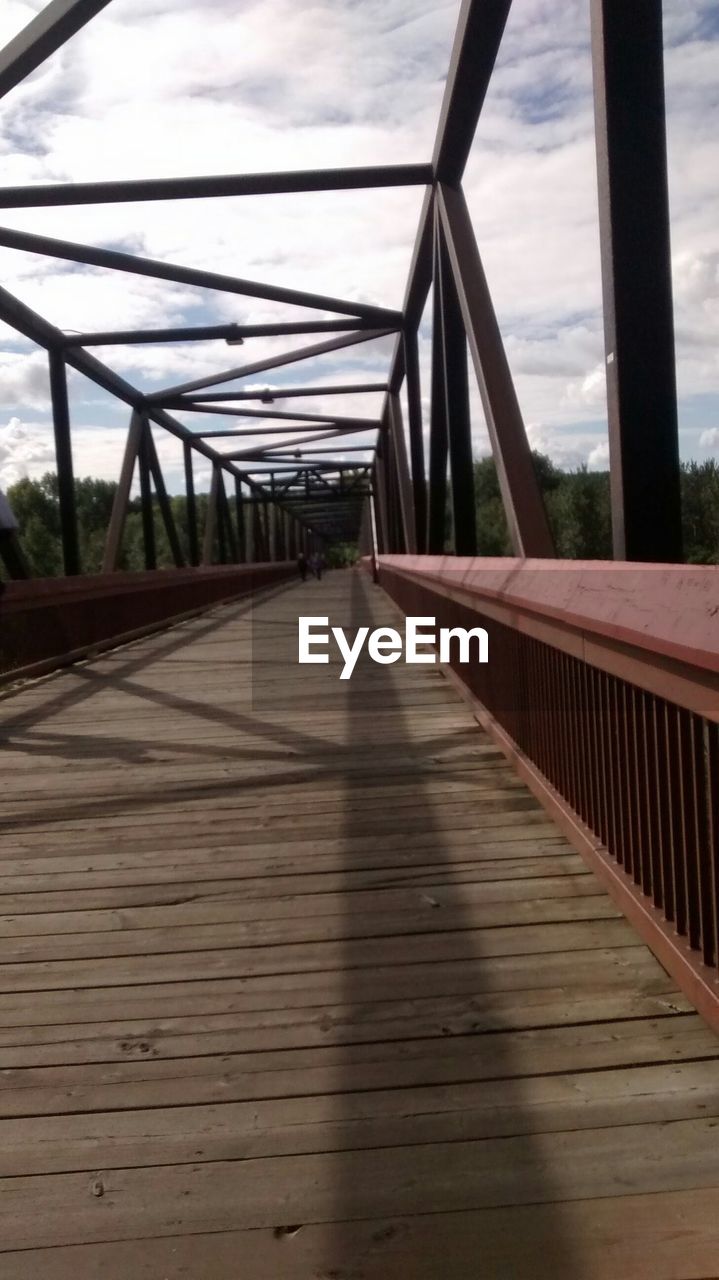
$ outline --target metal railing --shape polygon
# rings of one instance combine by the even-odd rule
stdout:
[[[63,578],[10,582],[0,596],[0,684],[22,677],[37,676],[101,650],[137,638],[217,604],[227,602],[285,581],[296,570],[293,562],[229,566],[213,566],[120,574],[100,574]]]
[[[489,663],[460,664],[453,655],[452,672],[473,701],[479,718],[605,883],[618,904],[703,1014],[719,1027],[719,630],[715,620],[717,571],[714,567],[651,567],[636,565],[516,562],[390,556],[379,559],[379,581],[405,613],[435,617],[438,627],[483,626],[489,635]]]

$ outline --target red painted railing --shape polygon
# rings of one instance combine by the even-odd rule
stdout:
[[[81,657],[89,651],[100,649],[135,637],[224,600],[230,600],[278,583],[297,571],[294,562],[205,567],[8,582],[0,598],[0,678],[39,674]]]
[[[379,581],[405,613],[435,617],[438,626],[484,626],[489,635],[489,663],[462,665],[453,657],[454,680],[472,700],[478,717],[606,885],[615,900],[702,1013],[719,1027],[719,568],[445,557],[385,556],[379,561]]]

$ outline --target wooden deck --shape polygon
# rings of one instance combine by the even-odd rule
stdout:
[[[719,1275],[719,1046],[489,742],[437,668],[363,666],[346,685],[325,667],[293,667],[297,613],[324,614],[345,627],[396,619],[392,604],[357,572],[268,594],[251,609],[242,602],[20,690],[2,702],[3,738],[0,1011],[0,1276],[5,1280],[440,1280],[702,1280]]]

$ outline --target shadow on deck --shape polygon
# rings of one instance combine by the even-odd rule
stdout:
[[[350,683],[338,683],[336,669],[295,666],[296,615],[322,613],[349,629],[395,621],[389,599],[359,574],[347,573],[228,608],[20,691],[5,703],[0,998],[3,1117],[0,1218],[4,1278],[198,1280],[431,1280],[440,1277],[687,1280],[712,1275],[718,1253],[717,1043],[484,735],[438,669],[361,663]]]

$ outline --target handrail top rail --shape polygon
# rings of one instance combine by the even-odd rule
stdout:
[[[82,575],[21,580],[14,580],[4,583],[0,599],[0,618],[14,612],[78,601],[172,587],[181,584],[217,579],[257,576],[268,569],[275,569],[294,562],[269,562],[235,563],[165,568],[153,570],[119,571]]]
[[[576,630],[631,646],[719,675],[719,566],[575,560],[524,559],[512,557],[461,557],[446,555],[381,555],[379,565],[434,581],[465,593],[559,623]]]

